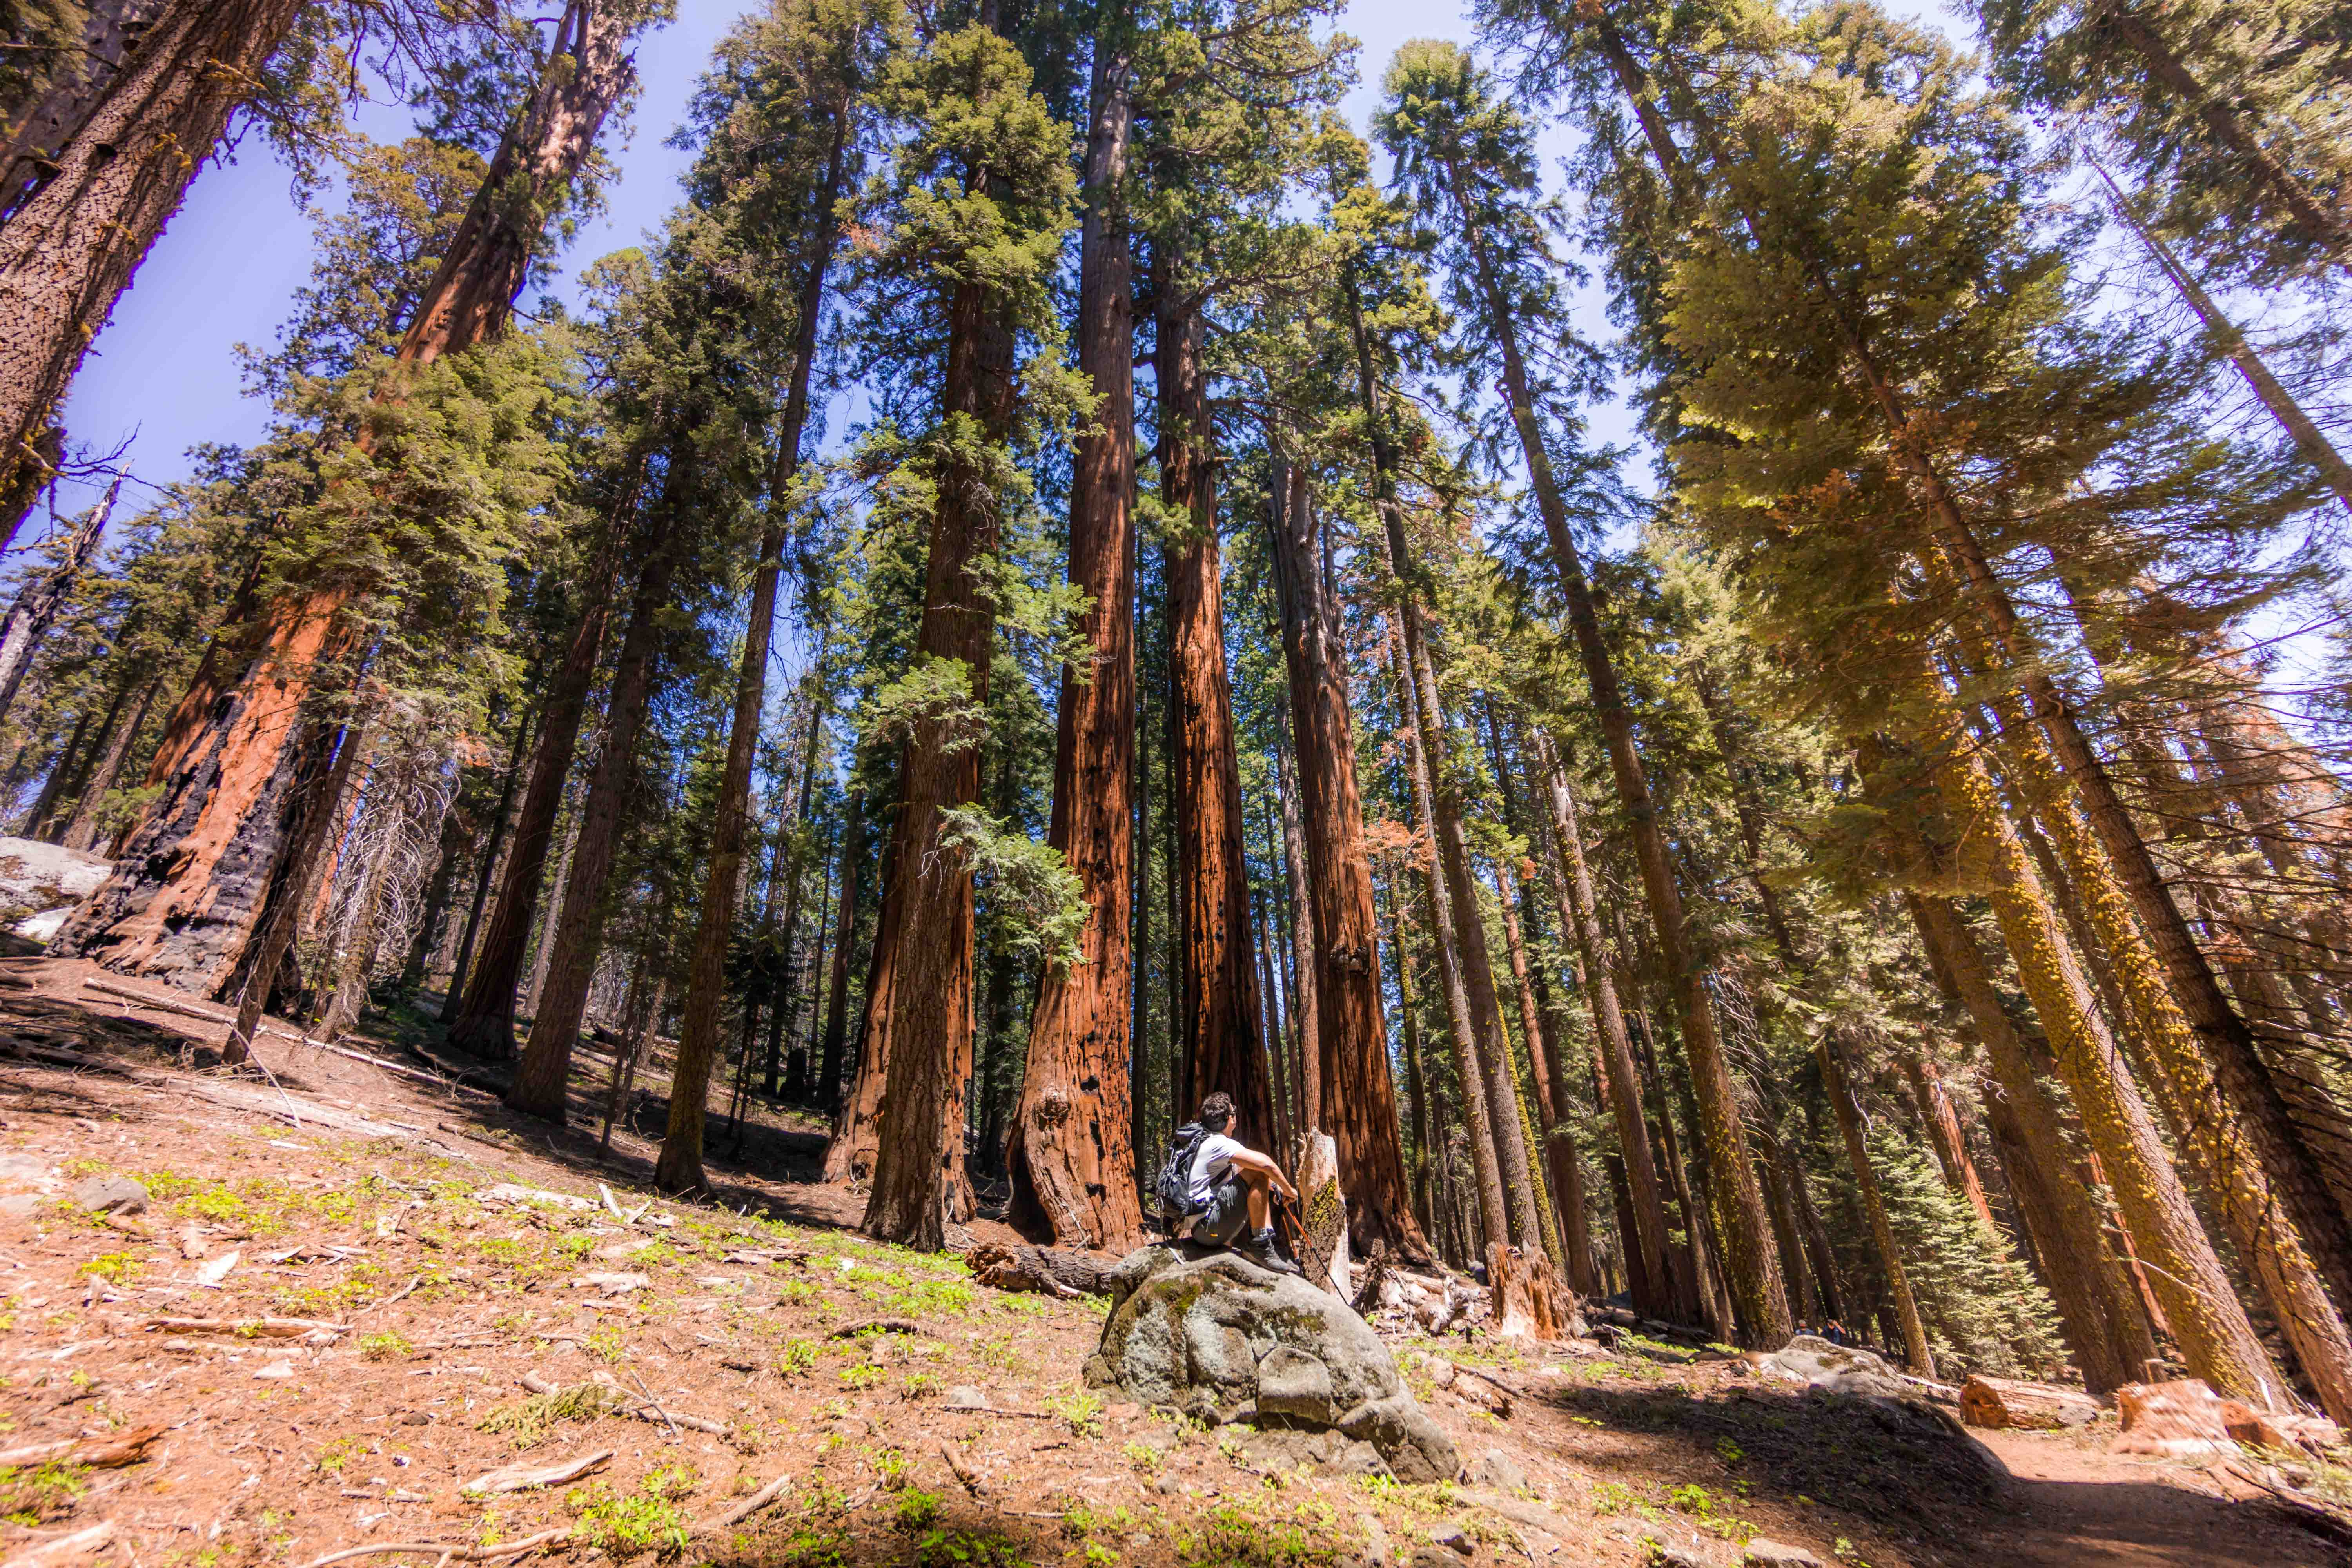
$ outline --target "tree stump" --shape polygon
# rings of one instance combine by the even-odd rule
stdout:
[[[2099,1412],[2095,1402],[2081,1391],[2029,1382],[1970,1375],[1960,1391],[1959,1403],[1962,1420],[1969,1426],[1988,1429],[2059,1430],[2088,1425]]]
[[[1487,1255],[1488,1280],[1496,1332],[1504,1336],[1523,1337],[1544,1342],[1559,1342],[1572,1337],[1579,1328],[1574,1298],[1541,1251],[1530,1253],[1499,1243],[1490,1243]]]
[[[1297,1163],[1297,1186],[1300,1194],[1305,1235],[1298,1262],[1307,1280],[1346,1300],[1351,1297],[1347,1214],[1339,1178],[1336,1142],[1330,1135],[1318,1131],[1306,1133]]]

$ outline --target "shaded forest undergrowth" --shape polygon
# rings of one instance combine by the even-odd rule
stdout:
[[[259,1054],[276,1080],[224,1078],[207,1066],[223,1030],[83,987],[88,964],[11,964],[0,993],[0,1354],[9,1421],[0,1448],[119,1444],[141,1457],[115,1468],[21,1460],[0,1470],[0,1555],[108,1524],[142,1568],[308,1563],[348,1549],[419,1541],[596,1559],[751,1563],[1410,1563],[1452,1529],[1475,1562],[1643,1563],[1653,1539],[1725,1565],[1758,1533],[1846,1563],[2293,1563],[2330,1562],[2326,1547],[2215,1474],[2106,1455],[2107,1425],[2068,1437],[1998,1434],[1974,1453],[1868,1402],[1790,1394],[1730,1359],[1682,1366],[1582,1344],[1549,1362],[1489,1338],[1391,1339],[1415,1390],[1459,1445],[1475,1482],[1418,1488],[1282,1469],[1241,1428],[1187,1426],[1086,1392],[1077,1372],[1099,1329],[1101,1302],[1001,1293],[975,1283],[960,1261],[875,1244],[853,1230],[862,1196],[813,1183],[814,1134],[755,1121],[740,1163],[714,1138],[714,1202],[676,1205],[646,1191],[655,1149],[624,1126],[600,1158],[593,1131],[518,1124],[488,1098],[268,1035]],[[1439,1357],[1483,1371],[1516,1395],[1505,1417],[1461,1402],[1428,1375]],[[474,1477],[606,1454],[595,1468],[542,1489],[469,1497]],[[119,1177],[142,1184],[144,1211],[110,1219],[89,1213],[75,1189]],[[583,1056],[574,1102],[602,1106],[604,1063]],[[274,1319],[331,1326],[306,1333],[205,1329]],[[781,1478],[785,1484],[740,1521],[713,1526]]]

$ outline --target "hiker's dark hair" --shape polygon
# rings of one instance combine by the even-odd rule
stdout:
[[[1222,1091],[1211,1093],[1202,1100],[1196,1113],[1195,1121],[1202,1126],[1216,1131],[1222,1131],[1231,1126],[1235,1115],[1234,1103],[1231,1096]]]

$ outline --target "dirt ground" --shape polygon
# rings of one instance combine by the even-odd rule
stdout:
[[[270,1035],[258,1054],[275,1079],[224,1076],[213,1063],[222,1026],[89,987],[85,964],[15,961],[0,972],[0,1560],[44,1568],[300,1568],[538,1558],[777,1565],[1140,1563],[1642,1563],[1658,1541],[1725,1566],[1758,1534],[1849,1564],[2287,1565],[2340,1561],[2327,1542],[2202,1470],[2108,1456],[2104,1431],[2059,1438],[1991,1433],[1976,1447],[1900,1409],[1767,1385],[1740,1361],[1672,1365],[1633,1349],[1543,1356],[1484,1339],[1392,1340],[1407,1375],[1484,1483],[1412,1487],[1262,1464],[1244,1431],[1192,1426],[1086,1392],[1076,1374],[1099,1330],[1102,1305],[979,1287],[956,1258],[917,1256],[857,1236],[858,1194],[812,1184],[819,1132],[787,1120],[756,1120],[739,1163],[714,1118],[714,1201],[678,1204],[650,1193],[652,1144],[625,1129],[600,1153],[593,1123],[559,1130],[507,1117],[490,1096]],[[1516,1394],[1504,1416],[1437,1388],[1437,1360],[1485,1372]],[[75,1189],[121,1178],[144,1188],[144,1211],[107,1219],[87,1212]],[[572,1474],[528,1489],[485,1491],[479,1479],[515,1467]],[[605,1059],[583,1057],[575,1107],[601,1106]],[[345,1042],[415,1070],[389,1036]],[[657,1076],[636,1122],[660,1127]],[[184,996],[104,976],[162,1004]]]

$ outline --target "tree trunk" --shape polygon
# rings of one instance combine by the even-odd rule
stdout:
[[[1315,942],[1302,984],[1314,990],[1317,1037],[1301,1041],[1301,1060],[1314,1058],[1321,1091],[1316,1116],[1336,1140],[1353,1239],[1368,1255],[1379,1242],[1395,1257],[1419,1261],[1428,1257],[1428,1242],[1413,1220],[1391,1084],[1377,961],[1377,919],[1358,780],[1344,650],[1319,560],[1319,532],[1307,471],[1282,466],[1275,475],[1275,504],[1270,510],[1271,552],[1293,730],[1308,899],[1299,919],[1310,921]]]
[[[1660,1294],[1634,1303],[1644,1314],[1660,1315],[1669,1310],[1670,1273],[1663,1193],[1642,1110],[1642,1099],[1625,1023],[1604,950],[1575,800],[1560,757],[1550,735],[1539,730],[1532,735],[1537,764],[1542,772],[1550,809],[1552,870],[1564,925],[1573,933],[1598,1048],[1611,1089],[1610,1099],[1633,1201],[1634,1230],[1628,1242],[1638,1256],[1634,1277]]]
[[[21,830],[25,837],[37,837],[40,823],[52,813],[66,793],[94,715],[86,702],[76,715],[74,725],[64,742],[52,755],[44,784],[27,813]]]
[[[9,711],[43,639],[97,549],[123,481],[117,478],[101,500],[77,521],[56,564],[25,585],[0,621],[0,720]]]
[[[1982,766],[1971,758],[1939,767],[1936,780],[1953,818],[1972,824],[1990,859],[1988,893],[2021,980],[2045,1027],[2086,1134],[2113,1183],[2137,1247],[2152,1265],[2152,1284],[2190,1371],[2226,1395],[2269,1408],[2281,1394],[2282,1384],[2205,1235],[2137,1089],[2132,1086],[2041,887]]]
[[[1519,891],[1508,868],[1497,860],[1493,871],[1535,1095],[1540,1146],[1545,1152],[1544,1165],[1569,1285],[1581,1297],[1598,1293],[1576,1150],[1566,1128],[1559,1125],[1551,1064],[1554,1048],[1548,1022],[1540,1016],[1517,908]]]
[[[299,0],[171,0],[103,88],[97,103],[53,153],[54,174],[0,228],[0,481],[28,458],[87,350],[205,159],[210,156],[302,8]]]
[[[839,1106],[842,1058],[845,1043],[848,980],[856,926],[863,857],[862,795],[852,791],[845,804],[838,881],[839,903],[832,948],[830,982],[825,1009],[818,1082],[814,1099],[819,1110],[831,1111]]]
[[[1990,1204],[1971,1157],[1956,1112],[1934,1061],[1916,1052],[1903,1057],[1902,1065],[1910,1083],[1923,1127],[1948,1185],[1964,1197],[1989,1230],[1997,1230]]]
[[[778,458],[768,485],[768,512],[752,575],[752,595],[713,827],[709,858],[689,968],[669,1116],[655,1179],[666,1191],[685,1192],[703,1188],[702,1149],[708,1084],[717,1038],[727,944],[731,932],[747,822],[750,781],[765,689],[792,483],[798,470],[825,282],[843,225],[837,208],[854,110],[846,98],[832,107],[835,132],[802,291],[790,387],[778,432]]]
[[[118,725],[109,738],[107,750],[86,779],[60,841],[68,848],[89,851],[96,845],[100,810],[106,795],[112,790],[140,734],[162,683],[160,678],[147,681],[127,722]]]
[[[887,1035],[891,1018],[895,957],[906,908],[898,854],[900,839],[895,829],[886,840],[881,867],[880,900],[875,939],[870,951],[865,1000],[852,1086],[828,1146],[822,1179],[827,1182],[861,1181],[870,1178],[876,1153],[888,1051]],[[894,804],[889,809],[894,818],[899,808]]]
[[[545,869],[604,637],[620,543],[633,520],[619,514],[609,519],[585,583],[585,600],[560,662],[550,677],[527,784],[523,790],[496,902],[480,942],[475,968],[446,1035],[451,1045],[484,1057],[501,1058],[514,1056],[516,1002]],[[669,500],[683,505],[685,485],[674,477]]]
[[[1187,1010],[1178,1031],[1194,1065],[1189,1099],[1194,1103],[1214,1090],[1232,1095],[1237,1112],[1234,1137],[1263,1148],[1274,1123],[1263,1059],[1280,1042],[1259,1040],[1253,962],[1256,938],[1252,927],[1233,709],[1225,653],[1214,471],[1217,443],[1200,354],[1205,330],[1203,303],[1180,265],[1164,267],[1159,286],[1156,366],[1160,402],[1159,450],[1163,501],[1187,526],[1171,535],[1163,557],[1169,635],[1170,772],[1178,860],[1174,868],[1185,902],[1181,931]],[[1293,826],[1286,796],[1286,837]]]
[[[978,805],[982,785],[981,738],[961,716],[927,715],[913,721],[902,752],[897,841],[905,907],[894,946],[890,1014],[872,1190],[863,1223],[867,1232],[924,1251],[942,1250],[949,1222],[970,1219],[973,1207],[962,1152],[973,1067],[974,882],[969,853],[955,841],[948,814]],[[958,669],[973,710],[986,710],[997,607],[972,567],[996,550],[1000,520],[983,472],[976,464],[942,474],[929,536],[924,606],[915,661]],[[976,422],[987,439],[1002,439],[1015,407],[1013,337],[990,290],[965,282],[950,300],[942,410]],[[1104,1184],[1123,1185],[1131,1175],[1124,1157],[1098,1172]],[[1124,1089],[1124,1054],[1115,1064]]]
[[[62,156],[131,60],[138,45],[163,8],[162,0],[89,0],[73,58],[58,62],[42,96],[11,105],[12,113],[0,120],[0,224],[4,224],[60,172]]]
[[[617,654],[606,710],[604,744],[585,792],[556,911],[549,922],[542,970],[548,978],[536,1005],[530,1037],[505,1101],[511,1110],[561,1124],[565,1117],[572,1051],[578,1037],[599,952],[605,910],[605,887],[618,847],[619,829],[630,786],[637,739],[646,714],[663,616],[669,608],[677,551],[658,542],[640,575],[628,625]]]
[[[1306,832],[1300,810],[1294,749],[1287,733],[1289,711],[1286,686],[1279,693],[1274,778],[1281,832],[1281,857],[1290,913],[1290,940],[1285,944],[1293,984],[1284,994],[1291,1005],[1291,1046],[1295,1048],[1296,1083],[1290,1103],[1293,1120],[1303,1129],[1313,1130],[1322,1123],[1322,1037],[1316,972],[1318,947],[1312,894],[1309,886]],[[1285,1047],[1282,1036],[1269,1036],[1268,1046],[1276,1051]]]
[[[403,992],[413,994],[424,984],[432,955],[438,947],[457,868],[472,842],[474,823],[454,800],[444,813],[435,868],[426,886],[422,914],[402,969],[399,984]]]
[[[1841,1048],[1826,1029],[1814,1035],[1813,1049],[1823,1084],[1846,1149],[1907,1360],[1915,1373],[1932,1381],[1936,1376],[1935,1363],[1871,1162],[1860,1109],[1847,1082]]]
[[[351,588],[291,585],[250,635],[251,658],[228,701],[218,701],[222,674],[200,672],[176,710],[149,781],[169,784],[153,815],[131,837],[109,882],[68,928],[64,951],[208,993],[242,963],[263,911],[257,899],[291,849],[278,832],[290,780],[305,775],[319,747],[318,724],[301,722],[322,676],[352,651]],[[571,0],[532,98],[504,139],[378,387],[377,400],[398,399],[412,369],[498,336],[526,278],[546,206],[589,158],[604,117],[635,78],[623,49],[636,24],[625,15]],[[192,51],[175,65],[210,83],[247,81],[262,62],[215,50],[181,18],[194,11],[240,39],[290,6],[284,0],[174,1],[92,123],[93,133],[107,124],[115,101],[161,90],[155,68],[168,41]],[[10,281],[0,283],[0,452],[17,445],[13,421],[39,416],[75,360],[51,356],[48,370],[20,379],[16,345],[40,335],[18,316]],[[230,100],[212,87],[219,112],[200,142],[182,129],[169,154],[114,158],[91,177],[93,193],[110,188],[117,167],[173,163],[169,195],[136,243],[142,253],[185,182],[186,149],[214,144]],[[73,174],[70,168],[0,233],[0,280],[23,277],[11,256]],[[467,1035],[511,1044],[511,1031],[475,1013],[471,994],[457,1021]],[[152,141],[156,130],[125,126],[108,148]],[[105,293],[106,309],[138,257],[133,252]],[[75,307],[72,325],[86,325],[87,307]],[[48,391],[17,395],[38,380]]]
[[[2111,1228],[2095,1189],[2078,1180],[2063,1126],[2005,1010],[1980,952],[1949,901],[1906,890],[1905,900],[1940,989],[1964,1008],[1999,1084],[1998,1114],[2006,1120],[2025,1159],[2024,1168],[2011,1167],[2011,1187],[2034,1237],[2070,1348],[2087,1387],[2099,1395],[2142,1377],[2144,1366],[2158,1350],[2122,1262],[2097,1239]]]
[[[2342,267],[2352,255],[2352,228],[2263,144],[2235,106],[2212,95],[2158,31],[2121,0],[2109,0],[2094,13],[2091,20],[2142,58],[2151,78],[2179,97],[2213,135],[2293,216],[2294,221]]]
[[[541,705],[527,714],[516,735],[490,821],[490,832],[481,858],[451,975],[439,1017],[446,1024],[453,1019],[461,1005],[473,965],[472,961],[490,889],[501,873],[500,855],[512,833],[519,784],[523,779],[523,759],[532,749],[532,741],[544,709],[544,698]]]
[[[1090,679],[1066,668],[1060,692],[1055,774],[1048,838],[1080,880],[1088,907],[1078,963],[1048,965],[1034,1008],[1021,1102],[1010,1141],[1014,1222],[1060,1244],[1125,1251],[1141,1240],[1140,1200],[1129,1179],[1132,1131],[1127,1091],[1132,832],[1131,790],[1136,696],[1133,649],[1134,532],[1130,509],[1134,482],[1132,292],[1126,191],[1134,67],[1122,40],[1126,19],[1114,14],[1097,26],[1079,250],[1079,298],[1076,326],[1077,371],[1099,399],[1090,431],[1077,439],[1071,475],[1068,581],[1090,597],[1080,629],[1093,654]]]

